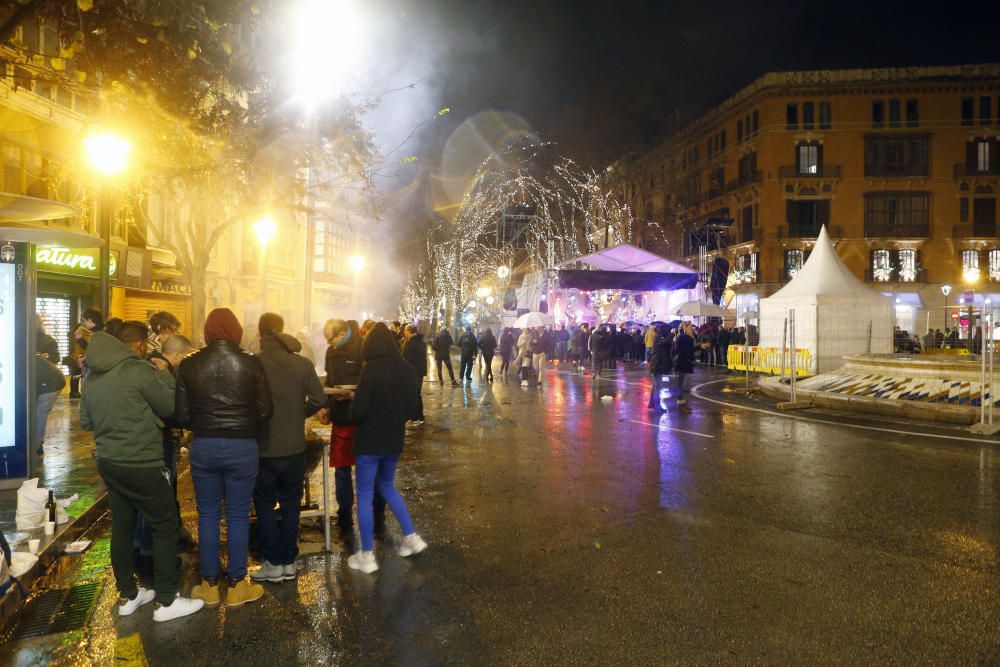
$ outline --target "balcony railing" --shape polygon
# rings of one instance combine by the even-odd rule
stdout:
[[[925,238],[929,236],[929,223],[893,224],[866,223],[864,230],[866,238]]]
[[[798,238],[814,238],[818,236],[822,227],[822,223],[814,222],[816,223],[780,225],[778,228],[778,239],[787,238],[793,239]],[[841,228],[837,227],[835,228],[829,228],[828,231],[836,237],[840,236],[839,232]]]
[[[759,169],[732,180],[727,183],[725,188],[726,192],[732,192],[749,185],[753,183],[758,183],[762,181],[762,173]]]
[[[840,165],[827,165],[819,165],[816,173],[804,173],[797,169],[795,165],[789,165],[779,166],[779,178],[784,179],[825,178],[840,178],[842,170]]]
[[[870,268],[865,270],[865,281],[873,283],[927,283],[927,278],[926,269],[922,268],[917,270],[911,274],[902,275],[900,271],[894,270],[884,272],[880,271],[878,272]]]
[[[975,166],[969,165],[965,163],[959,163],[954,165],[954,178],[969,177],[1000,176],[1000,160],[993,160],[989,170],[979,171]]]

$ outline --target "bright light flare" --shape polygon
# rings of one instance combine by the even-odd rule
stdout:
[[[277,224],[271,216],[266,215],[253,224],[253,229],[258,241],[262,247],[266,247],[273,239],[277,230]]]
[[[506,266],[500,266],[497,270],[497,274],[500,279],[506,279],[510,274],[510,269]]]
[[[479,287],[476,291],[476,296],[479,298],[483,298],[493,293],[491,287]]]
[[[364,256],[358,255],[353,255],[348,258],[348,264],[351,270],[356,273],[360,273],[364,269],[366,264],[366,260]]]
[[[93,134],[84,140],[84,146],[91,165],[100,173],[106,175],[112,175],[120,173],[126,168],[132,147],[129,141],[119,136],[109,133]]]
[[[346,82],[357,69],[362,61],[362,46],[367,42],[364,19],[358,10],[357,0],[302,0],[298,8],[293,34],[294,48],[291,65],[294,90],[298,98],[307,105],[313,106],[331,97],[344,88]]]
[[[973,268],[968,268],[963,271],[963,278],[965,283],[969,284],[973,284],[979,281],[980,275],[980,270]]]

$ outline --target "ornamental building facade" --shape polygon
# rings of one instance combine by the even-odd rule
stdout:
[[[768,73],[645,154],[624,158],[606,169],[607,185],[618,192],[642,221],[633,241],[667,257],[711,272],[713,265],[732,291],[726,292],[741,324],[756,324],[759,300],[778,290],[802,266],[821,227],[825,224],[846,266],[875,290],[894,296],[896,324],[921,336],[927,328],[966,327],[966,306],[990,298],[1000,304],[1000,242],[998,238],[997,197],[1000,192],[1000,64],[962,66]]]

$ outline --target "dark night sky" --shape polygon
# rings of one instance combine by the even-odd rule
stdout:
[[[836,3],[780,0],[769,2],[672,2],[648,0],[513,0],[488,2],[471,0],[383,0],[383,5],[397,9],[402,23],[398,42],[404,53],[431,54],[424,66],[425,86],[431,86],[439,104],[453,109],[446,122],[418,133],[424,157],[430,159],[449,129],[479,111],[490,109],[516,112],[544,137],[559,141],[571,156],[601,164],[629,149],[638,148],[664,132],[672,118],[682,121],[722,100],[767,71],[782,70],[944,64],[1000,61],[999,3],[901,2]]]

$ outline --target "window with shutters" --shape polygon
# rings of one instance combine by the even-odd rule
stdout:
[[[979,120],[981,125],[990,125],[992,121],[991,96],[980,96]]]
[[[804,129],[814,129],[814,103],[810,102],[805,102],[802,106],[802,125]]]
[[[752,151],[741,157],[738,163],[738,177],[740,185],[745,185],[760,180],[757,176],[757,155],[756,151]]]
[[[973,230],[973,236],[978,237],[995,237],[997,232],[996,223],[996,198],[992,197],[981,198],[973,199],[973,218],[972,222]]]
[[[880,128],[884,126],[884,102],[881,100],[874,100],[872,103],[872,127]]]
[[[980,254],[978,250],[974,249],[966,249],[961,251],[962,276],[971,282],[977,279],[980,273]]]
[[[930,204],[930,193],[896,192],[877,192],[864,194],[865,206],[864,221],[866,238],[920,238],[929,236]]]
[[[869,135],[865,137],[865,176],[901,177],[910,176],[929,176],[929,136],[920,134],[895,134],[893,135]]]
[[[992,282],[1000,282],[1000,249],[995,248],[987,251],[987,257],[988,279]]]
[[[962,98],[961,105],[961,124],[964,126],[971,126],[974,122],[974,99],[970,97]]]
[[[821,172],[821,146],[815,142],[798,144],[796,158],[796,173],[800,175],[819,175]]]
[[[784,256],[784,270],[785,278],[791,280],[801,269],[804,262],[804,252],[800,249],[790,249],[785,251]]]
[[[996,138],[981,138],[968,142],[965,167],[968,174],[1000,174],[1000,164],[997,159],[997,154],[1000,143]]]
[[[786,129],[793,130],[798,128],[798,106],[794,102],[786,105]]]
[[[819,125],[820,129],[830,129],[832,123],[831,106],[831,102],[819,102]]]
[[[830,200],[805,199],[801,200],[786,200],[786,223],[788,230],[788,237],[793,238],[813,238],[819,235],[822,226],[829,223],[830,207]]]

